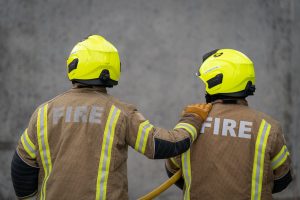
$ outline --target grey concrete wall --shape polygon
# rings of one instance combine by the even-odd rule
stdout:
[[[296,178],[300,176],[300,161],[299,157],[300,147],[300,137],[298,133],[300,100],[299,78],[300,72],[299,64],[300,2],[296,0],[255,0],[251,1],[231,0],[222,1],[212,0],[151,0],[120,0],[116,1],[76,0],[71,1],[61,0],[44,1],[38,0],[0,0],[0,7],[0,116],[0,199],[13,199],[14,195],[9,174],[10,161],[17,141],[28,121],[31,114],[38,105],[70,87],[65,74],[65,63],[69,52],[75,43],[91,33],[102,34],[116,45],[121,54],[123,73],[119,86],[108,91],[123,100],[137,105],[147,118],[156,125],[172,128],[178,119],[178,115],[185,104],[204,101],[204,87],[194,74],[201,61],[202,54],[216,48],[234,48],[245,52],[255,63],[257,78],[257,91],[254,97],[249,98],[251,106],[269,114],[282,122],[292,155]],[[149,191],[167,178],[165,174],[163,161],[151,161],[130,150],[129,155],[129,198],[134,199]],[[300,182],[297,178],[289,189],[276,197],[282,199],[300,197]],[[180,191],[174,187],[161,195],[159,199],[180,199]]]

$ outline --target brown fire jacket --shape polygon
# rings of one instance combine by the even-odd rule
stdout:
[[[202,122],[193,115],[185,115],[173,130],[168,131],[154,126],[140,114],[134,106],[123,103],[106,93],[105,88],[80,88],[76,87],[43,104],[34,112],[27,128],[22,135],[17,148],[17,153],[22,160],[31,166],[40,168],[37,193],[37,198],[44,199],[102,199],[117,199],[128,199],[127,166],[127,150],[129,145],[139,152],[152,159],[167,158],[178,155],[186,151],[199,134]]]
[[[281,182],[290,181],[290,158],[280,124],[270,117],[265,114],[249,108],[246,101],[240,101],[236,104],[231,104],[215,103],[205,123],[203,123],[201,134],[188,151],[180,156],[167,160],[166,167],[169,173],[173,174],[182,167],[184,183],[184,199],[201,200],[223,199],[238,200],[256,200],[261,199],[265,200],[272,199],[272,190],[275,181]]]

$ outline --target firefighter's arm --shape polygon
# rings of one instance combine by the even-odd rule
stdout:
[[[182,117],[179,122],[175,127],[174,130],[167,130],[162,128],[156,127],[143,117],[136,109],[132,111],[130,115],[129,114],[127,133],[127,143],[139,152],[143,154],[149,158],[156,159],[162,159],[176,156],[184,152],[189,148],[191,144],[197,137],[200,132],[200,130],[202,123],[206,118],[211,108],[211,104],[197,104],[195,105],[187,106],[184,111]]]
[[[181,169],[181,156],[179,155],[180,156],[173,157],[166,160],[165,165],[166,171],[169,178],[173,176],[177,171]],[[181,189],[183,189],[184,185],[184,180],[182,177],[174,184]]]
[[[290,183],[292,181],[291,168],[291,163],[290,154],[287,148],[286,143],[282,130],[282,129],[278,124],[277,128],[275,125],[275,139],[272,150],[271,155],[271,164],[273,172],[274,178],[274,184],[272,193],[276,193],[280,192],[286,188]]]
[[[36,160],[37,152],[36,127],[36,114],[32,115],[28,128],[24,131],[20,138],[14,155],[12,160],[11,167],[11,176],[15,192],[18,199],[25,199],[33,196],[36,194],[38,187],[38,178],[39,170],[38,165]]]

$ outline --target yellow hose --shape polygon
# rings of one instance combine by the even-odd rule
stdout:
[[[138,200],[151,200],[153,199],[166,190],[175,183],[179,180],[182,175],[182,173],[181,169],[175,173],[171,178],[166,181],[149,193],[145,195],[144,196],[139,198]]]

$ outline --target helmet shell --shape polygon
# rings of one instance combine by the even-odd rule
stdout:
[[[109,78],[114,81],[119,81],[121,72],[120,58],[119,57],[118,50],[108,41],[104,37],[97,35],[93,35],[75,45],[70,54],[67,60],[67,67],[68,77],[71,81],[75,80],[80,81],[84,81],[95,80],[99,79],[100,75],[104,69],[109,72]],[[70,64],[77,59],[78,59],[75,67],[70,68]]]
[[[233,49],[220,49],[206,59],[200,67],[199,70],[199,77],[204,83],[206,87],[206,91],[209,95],[222,94],[229,95],[233,93],[241,92],[245,90],[249,81],[253,85],[255,85],[255,74],[253,62],[243,53]]]

